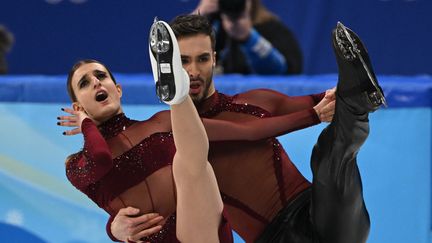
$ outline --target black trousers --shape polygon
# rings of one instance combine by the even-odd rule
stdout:
[[[336,105],[336,111],[332,121],[321,133],[316,144],[313,149],[311,160],[313,176],[312,188],[300,193],[297,197],[284,207],[267,227],[256,242],[261,243],[276,242],[299,243],[359,243],[366,242],[369,233],[370,223],[369,216],[363,198],[361,177],[357,166],[356,155],[369,134],[368,113],[360,115],[354,113],[340,98]]]

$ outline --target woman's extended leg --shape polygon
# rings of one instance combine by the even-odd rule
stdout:
[[[188,97],[181,104],[171,106],[171,118],[174,140],[176,145],[177,151],[174,158],[173,167],[173,172],[177,190],[177,237],[183,242],[219,242],[218,235],[218,229],[220,224],[223,207],[223,205],[213,170],[207,159],[208,153],[208,141],[204,127],[190,98]]]
[[[223,204],[213,170],[208,161],[209,142],[203,124],[189,95],[189,77],[182,67],[179,48],[175,37],[169,25],[162,21],[155,21],[150,31],[150,56],[156,84],[157,93],[160,99],[171,106],[171,121],[174,140],[176,147],[176,152],[173,163],[173,175],[176,186],[177,198],[176,227],[177,238],[182,242],[197,243],[206,242],[215,243],[219,242],[219,228],[222,217]]]

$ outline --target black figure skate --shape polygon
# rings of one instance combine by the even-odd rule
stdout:
[[[332,34],[333,46],[335,53],[339,71],[339,78],[337,88],[337,94],[350,106],[359,113],[368,112],[372,112],[376,110],[382,105],[386,105],[386,101],[382,90],[378,83],[375,75],[373,71],[369,56],[365,47],[356,33],[345,27],[342,23],[338,22],[337,25]]]

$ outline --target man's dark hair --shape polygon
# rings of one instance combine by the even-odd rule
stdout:
[[[171,21],[170,25],[177,39],[184,37],[188,37],[193,36],[199,34],[203,34],[209,36],[211,41],[212,50],[214,51],[216,43],[215,37],[215,33],[210,23],[207,18],[207,17],[199,15],[180,15],[175,18]]]

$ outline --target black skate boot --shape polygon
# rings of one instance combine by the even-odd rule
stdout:
[[[386,105],[386,101],[382,90],[378,83],[375,75],[367,52],[365,47],[356,33],[345,27],[342,23],[338,22],[337,25],[332,34],[333,46],[335,53],[339,71],[339,75],[337,89],[337,94],[355,113],[362,114],[368,112],[372,112],[376,110],[382,105]]]

